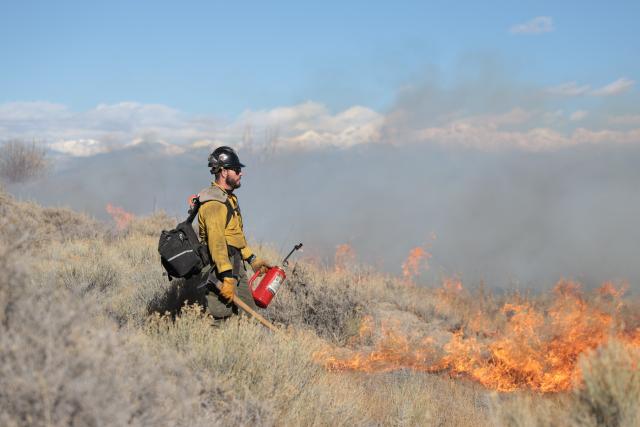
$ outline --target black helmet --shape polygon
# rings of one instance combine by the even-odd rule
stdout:
[[[209,156],[208,161],[208,165],[211,169],[211,173],[214,174],[219,172],[221,168],[225,168],[229,169],[236,168],[242,168],[246,166],[241,163],[237,154],[231,147],[227,146],[222,146],[215,149]]]

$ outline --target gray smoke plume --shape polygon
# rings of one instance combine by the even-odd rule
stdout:
[[[237,191],[245,219],[247,234],[257,241],[273,243],[284,251],[301,240],[309,254],[331,260],[337,244],[350,243],[361,261],[396,274],[411,248],[430,244],[432,269],[422,279],[431,283],[443,275],[458,274],[467,285],[483,282],[494,287],[548,287],[561,278],[575,278],[592,287],[605,280],[629,280],[632,288],[640,283],[640,266],[636,261],[638,255],[640,198],[637,186],[640,181],[640,147],[632,145],[580,146],[552,152],[498,151],[491,152],[423,144],[368,144],[347,149],[329,148],[311,151],[284,151],[267,154],[259,150],[240,151],[241,160],[247,165],[242,187]],[[174,215],[185,216],[187,196],[208,185],[211,177],[206,167],[207,149],[192,150],[169,157],[154,144],[141,144],[132,148],[89,157],[72,159],[44,181],[8,187],[12,193],[50,205],[66,205],[106,219],[105,205],[110,202],[136,214],[145,214],[160,208]]]
[[[307,254],[331,262],[337,244],[350,243],[362,262],[396,274],[412,247],[425,246],[432,254],[431,269],[421,280],[434,283],[443,275],[459,275],[467,285],[484,281],[488,286],[548,287],[561,278],[575,278],[592,287],[605,280],[629,280],[632,287],[640,285],[640,264],[636,262],[639,238],[640,194],[637,189],[640,178],[640,104],[631,88],[613,97],[595,90],[589,101],[580,103],[571,95],[514,81],[517,70],[488,54],[461,56],[455,75],[445,75],[432,68],[399,91],[394,103],[385,114],[357,106],[335,114],[314,102],[264,111],[248,111],[230,125],[204,117],[191,117],[168,107],[122,103],[77,114],[55,104],[12,104],[0,111],[9,136],[18,137],[35,128],[33,136],[58,141],[58,149],[77,155],[97,154],[80,158],[66,157],[46,180],[8,188],[15,194],[51,205],[66,205],[106,219],[105,204],[112,203],[140,215],[160,208],[174,215],[185,216],[187,197],[209,184],[211,177],[205,164],[214,141],[240,144],[239,155],[247,166],[239,196],[248,235],[257,241],[273,243],[284,252],[302,240]],[[32,117],[27,127],[24,117]]]

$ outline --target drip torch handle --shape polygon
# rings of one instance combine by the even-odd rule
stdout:
[[[269,329],[274,332],[278,332],[278,329],[271,323],[245,303],[236,295],[233,296],[233,301],[237,306],[241,308],[245,311],[250,314],[255,318],[261,323]]]
[[[303,243],[300,243],[294,246],[294,247],[283,260],[282,265],[286,267],[288,264],[288,258],[296,251],[301,249],[303,245]]]

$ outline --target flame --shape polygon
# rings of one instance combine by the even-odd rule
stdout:
[[[350,265],[352,265],[355,263],[356,255],[354,249],[347,243],[336,246],[334,258],[335,273],[341,273],[347,271]]]
[[[412,283],[417,276],[419,276],[421,272],[428,270],[429,266],[428,262],[432,255],[421,247],[416,247],[410,251],[407,258],[402,265],[402,273],[403,277],[407,282]]]
[[[135,217],[135,215],[126,211],[121,207],[113,205],[108,202],[105,208],[107,212],[112,218],[116,222],[116,230],[121,231],[127,228],[127,227]]]
[[[624,283],[619,289],[616,289],[614,284],[610,281],[605,281],[598,289],[598,293],[603,297],[609,297],[617,299],[623,296],[626,292],[628,288],[628,283]]]
[[[427,372],[447,372],[452,376],[463,376],[478,382],[488,388],[505,392],[527,389],[542,392],[556,392],[568,390],[579,383],[581,377],[577,362],[581,354],[596,348],[613,338],[634,346],[640,346],[640,327],[627,327],[621,314],[625,307],[622,297],[625,287],[616,288],[610,281],[591,294],[584,294],[578,282],[562,280],[556,284],[552,294],[535,299],[526,299],[517,295],[493,309],[477,310],[462,324],[441,336],[425,334],[420,330],[402,331],[402,325],[387,321],[377,324],[370,316],[363,321],[359,335],[350,342],[350,348],[325,348],[314,356],[330,371],[345,371],[382,372],[405,369]],[[433,294],[436,300],[436,315],[442,316],[443,311],[453,303],[476,308],[480,303],[464,289],[458,279],[448,279]]]
[[[443,279],[442,287],[439,291],[439,293],[443,298],[447,298],[449,296],[454,295],[454,296],[462,292],[463,288],[462,282],[459,278],[455,277],[447,277]]]

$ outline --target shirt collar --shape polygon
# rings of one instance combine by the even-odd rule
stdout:
[[[218,187],[218,188],[222,190],[225,194],[226,195],[233,197],[235,197],[236,196],[232,193],[234,192],[229,192],[219,185],[217,182],[213,181],[212,182],[212,186]]]

